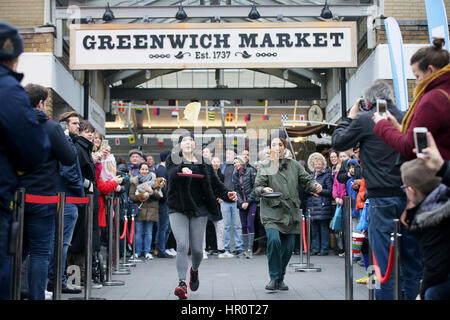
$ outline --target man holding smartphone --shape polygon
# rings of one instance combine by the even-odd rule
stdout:
[[[348,118],[343,118],[334,131],[332,138],[332,146],[337,150],[347,150],[360,143],[360,159],[363,177],[365,178],[367,199],[370,199],[369,211],[368,236],[370,244],[382,273],[386,272],[389,259],[390,235],[393,230],[393,224],[392,220],[400,217],[406,206],[406,197],[401,188],[402,182],[399,168],[394,165],[398,157],[397,153],[374,134],[374,123],[371,118],[376,110],[377,100],[382,99],[386,101],[388,111],[401,122],[402,115],[393,103],[393,91],[389,84],[381,80],[377,80],[362,92],[368,106],[368,111],[360,111],[359,106],[359,98],[355,103],[348,114]],[[401,245],[401,267],[403,272],[402,287],[405,293],[405,299],[411,300],[415,299],[419,291],[419,282],[421,278],[422,267],[419,256],[419,248],[415,239],[408,234],[406,230],[402,230]],[[394,281],[392,276],[389,281],[380,285],[380,289],[375,289],[375,296],[377,300],[394,300]]]

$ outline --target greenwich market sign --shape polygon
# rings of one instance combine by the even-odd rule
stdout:
[[[70,67],[75,70],[92,69],[172,69],[213,68],[270,68],[357,67],[356,22],[301,22],[295,23],[193,23],[157,24],[134,24],[70,25]]]

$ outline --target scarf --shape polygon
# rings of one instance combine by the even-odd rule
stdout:
[[[152,176],[150,172],[148,175],[144,176],[143,176],[140,174],[138,174],[138,179],[140,184],[148,182],[152,180]]]
[[[426,89],[431,82],[442,75],[450,71],[450,63],[444,67],[440,69],[423,80],[417,85],[414,91],[414,100],[411,106],[408,110],[405,116],[402,121],[402,125],[401,132],[406,133],[410,123],[412,115],[413,115],[414,111]]]

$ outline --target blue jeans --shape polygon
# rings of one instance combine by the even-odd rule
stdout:
[[[383,276],[386,272],[389,258],[390,243],[390,237],[393,230],[393,219],[399,219],[406,206],[406,199],[397,197],[387,197],[385,198],[371,198],[369,206],[368,223],[368,229],[369,243],[376,258],[379,267]],[[400,254],[401,285],[405,300],[413,300],[418,296],[423,267],[421,261],[419,247],[416,240],[407,230],[402,224],[400,231],[402,235],[400,238],[401,253]],[[394,296],[394,276],[393,273],[387,282],[380,285],[380,289],[375,289],[375,298],[378,300],[393,300]]]
[[[225,238],[224,243],[224,247],[226,251],[230,251],[230,230],[232,226],[233,228],[234,236],[234,240],[235,250],[241,251],[243,247],[242,236],[242,227],[240,219],[239,212],[236,202],[221,202],[221,210],[224,222]]]
[[[440,284],[427,288],[424,294],[424,300],[450,300],[450,273],[446,281]]]
[[[328,253],[329,249],[329,220],[316,220],[311,222],[311,246],[312,252],[319,253]]]
[[[158,245],[159,252],[164,253],[166,249],[166,245],[169,234],[169,220],[168,207],[167,202],[160,202],[159,205],[159,219],[157,223],[157,226],[156,241]]]
[[[9,229],[10,221],[12,217],[12,213],[0,210],[0,300],[8,300],[10,297],[9,287],[10,275],[10,258],[7,254],[9,238]]]
[[[64,225],[63,240],[62,263],[62,279],[63,283],[66,283],[66,276],[65,272],[66,260],[68,248],[71,242],[74,229],[78,216],[78,207],[74,204],[66,203],[64,209]],[[51,253],[51,257],[49,265],[48,277],[50,281],[54,281],[54,262],[55,264],[54,247],[55,235],[53,232],[52,238]]]
[[[23,257],[30,253],[30,267],[28,275],[28,281],[29,287],[28,298],[31,300],[45,300],[45,293],[52,242],[52,235],[54,231],[54,227],[56,212],[56,205],[32,204],[25,204],[24,234],[24,248]]]
[[[135,224],[136,250],[135,252],[140,255],[142,253],[146,254],[151,252],[150,251],[151,247],[153,230],[153,226],[154,222],[153,221],[149,221],[135,220]]]

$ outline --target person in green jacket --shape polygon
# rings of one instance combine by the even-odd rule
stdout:
[[[316,195],[321,192],[322,186],[315,181],[296,160],[290,159],[285,156],[288,155],[286,135],[281,131],[271,135],[270,144],[270,157],[263,161],[257,174],[255,181],[255,195],[260,198],[260,219],[266,231],[267,239],[267,253],[270,281],[265,288],[267,290],[289,290],[288,286],[283,282],[287,267],[294,248],[295,234],[299,234],[302,220],[299,213],[300,203],[298,192],[298,184],[308,192],[312,192]],[[280,192],[282,196],[276,197],[264,197],[264,193]]]

